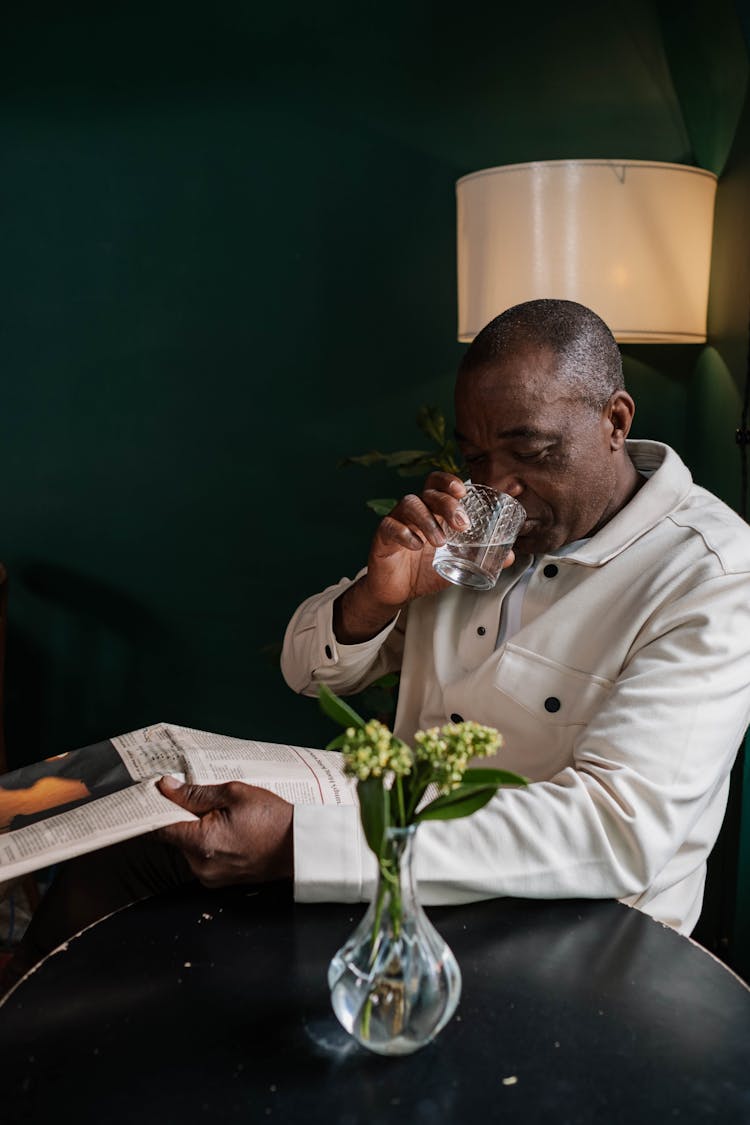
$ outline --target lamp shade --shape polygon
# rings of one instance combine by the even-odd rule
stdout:
[[[486,323],[512,305],[536,298],[565,298],[585,304],[603,318],[619,342],[705,342],[714,207],[717,177],[711,172],[691,166],[635,160],[584,159],[535,162],[487,168],[457,180],[458,339],[470,342]]]

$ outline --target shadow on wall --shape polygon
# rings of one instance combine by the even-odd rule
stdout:
[[[9,765],[14,767],[124,732],[153,719],[153,705],[149,712],[149,700],[160,670],[174,663],[174,642],[167,625],[129,595],[66,568],[45,563],[29,563],[11,575],[7,652],[6,731]],[[58,716],[53,726],[49,717]]]

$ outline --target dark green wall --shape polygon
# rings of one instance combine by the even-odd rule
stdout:
[[[363,498],[394,493],[394,480],[379,471],[336,468],[344,454],[414,445],[416,408],[430,402],[450,412],[452,377],[463,348],[455,340],[455,179],[479,167],[533,159],[610,156],[693,162],[731,171],[713,290],[731,294],[711,317],[721,327],[710,352],[691,348],[626,348],[627,381],[639,398],[636,432],[673,442],[705,481],[734,503],[737,452],[732,442],[747,346],[748,256],[731,233],[748,173],[747,118],[740,151],[732,146],[747,79],[747,59],[737,18],[729,0],[707,6],[539,2],[508,13],[498,4],[305,5],[295,0],[258,10],[257,4],[106,6],[6,13],[1,57],[3,406],[0,416],[0,473],[4,484],[2,554],[10,575],[7,730],[12,765],[159,720],[279,741],[318,743],[332,733],[313,703],[290,693],[263,647],[278,645],[288,617],[303,597],[361,564],[374,523]]]

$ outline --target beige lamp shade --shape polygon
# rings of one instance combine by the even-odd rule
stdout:
[[[457,180],[458,339],[470,342],[486,323],[512,305],[536,298],[565,298],[585,304],[601,316],[619,342],[705,342],[714,207],[717,178],[712,172],[690,166],[645,161],[584,159],[536,162],[487,168]]]

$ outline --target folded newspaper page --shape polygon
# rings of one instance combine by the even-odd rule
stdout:
[[[342,756],[339,752],[248,740],[163,723],[134,731],[0,775],[0,885],[27,873],[166,825],[197,818],[165,797],[155,788],[157,779],[167,773],[191,783],[208,784],[239,780],[265,788],[294,804],[356,804],[356,783],[344,773]]]

